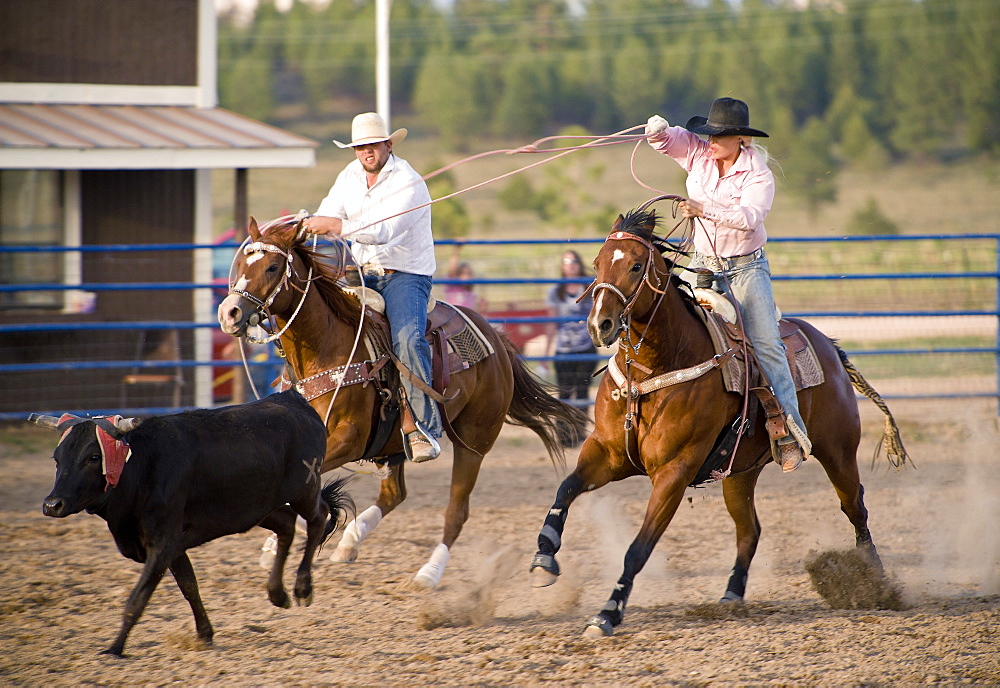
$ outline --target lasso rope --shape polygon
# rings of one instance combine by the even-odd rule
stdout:
[[[516,169],[424,203],[382,218],[347,232],[342,232],[341,236],[347,237],[381,223],[483,187],[490,184],[551,162],[576,151],[625,143],[636,142],[636,151],[640,143],[648,138],[647,134],[630,134],[626,133],[645,126],[639,124],[609,135],[572,135],[543,137],[528,145],[513,149],[499,149],[474,155],[449,164],[423,176],[425,181],[457,167],[479,159],[498,154],[555,154],[548,158]],[[545,142],[562,139],[588,139],[588,143],[581,145],[539,150],[538,146]],[[635,174],[633,166],[633,177],[643,188],[652,189],[641,182]]]

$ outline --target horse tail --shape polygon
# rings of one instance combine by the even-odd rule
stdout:
[[[886,403],[879,393],[874,389],[850,360],[847,355],[835,342],[834,344],[842,365],[847,373],[854,388],[871,400],[885,414],[885,424],[883,437],[879,441],[875,448],[872,461],[874,465],[884,445],[887,459],[897,469],[908,461],[912,462],[903,446],[898,426]]]
[[[555,397],[556,387],[543,381],[531,372],[513,343],[503,333],[499,333],[512,366],[514,381],[514,390],[506,421],[511,424],[526,427],[535,433],[542,441],[550,457],[560,462],[564,460],[566,448],[578,445],[586,436],[590,422],[589,417],[583,409],[564,402]]]
[[[335,531],[347,521],[348,513],[356,514],[356,508],[353,500],[345,488],[352,478],[348,476],[331,480],[322,488],[320,496],[329,508],[329,517],[325,527],[321,543],[325,543]]]

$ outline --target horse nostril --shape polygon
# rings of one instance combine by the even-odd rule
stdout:
[[[229,320],[235,322],[240,318],[241,312],[239,306],[235,306],[229,310],[228,314]]]
[[[601,332],[606,332],[610,330],[612,326],[612,323],[610,319],[605,319],[601,321],[599,327]]]

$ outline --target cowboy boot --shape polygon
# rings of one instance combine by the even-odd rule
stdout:
[[[404,452],[407,458],[415,463],[419,463],[431,460],[440,455],[440,445],[415,419],[405,394],[400,393],[403,400],[402,407],[401,430],[404,437]]]
[[[420,423],[416,423],[416,430],[407,434],[406,438],[411,460],[415,463],[419,463],[432,460],[436,458],[440,455],[441,451],[440,445],[433,436],[424,429]]]
[[[783,473],[788,473],[794,471],[801,465],[804,460],[804,452],[797,442],[793,441],[778,444],[780,463]]]

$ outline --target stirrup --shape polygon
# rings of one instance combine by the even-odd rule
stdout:
[[[437,441],[426,429],[421,423],[415,421],[414,423],[416,430],[405,435],[404,440],[404,451],[408,459],[415,463],[419,463],[432,460],[438,457],[441,453],[441,449],[440,445]]]
[[[778,445],[779,455],[781,459],[781,466],[783,473],[791,472],[797,469],[804,461],[804,451],[798,443],[794,441]]]

